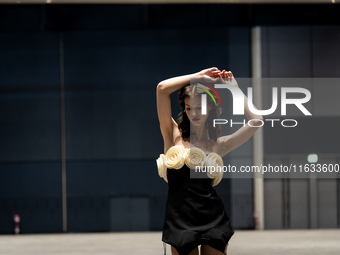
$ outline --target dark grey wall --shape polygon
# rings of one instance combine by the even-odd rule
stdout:
[[[0,39],[0,148],[0,233],[13,233],[12,217],[14,213],[19,213],[22,219],[21,232],[56,232],[61,231],[61,203],[60,120],[59,77],[59,62],[58,35],[53,33],[25,33],[15,31],[11,33],[0,33]]]
[[[312,152],[319,155],[318,163],[335,165],[340,163],[340,141],[338,131],[340,116],[340,106],[338,98],[339,92],[339,80],[329,79],[330,78],[340,78],[340,52],[338,46],[340,42],[340,27],[332,25],[327,26],[307,25],[303,26],[267,26],[262,28],[262,59],[263,77],[271,78],[314,78],[307,81],[296,79],[294,86],[308,88],[313,96],[307,108],[312,111],[312,116],[302,117],[294,113],[290,116],[298,121],[298,126],[294,128],[283,128],[278,125],[274,128],[264,127],[264,143],[265,163],[275,165],[288,165],[292,164],[303,165],[307,162],[307,155]],[[265,179],[265,226],[270,229],[291,228],[335,228],[340,226],[339,179],[335,176],[326,179],[316,178],[310,173],[303,176],[282,176],[276,179]],[[323,80],[317,78],[329,78]]]
[[[187,6],[159,6],[112,6],[1,6],[0,75],[0,233],[13,233],[13,213],[19,213],[22,219],[21,226],[22,233],[51,232],[62,232],[61,187],[60,82],[65,82],[68,231],[111,231],[134,230],[158,230],[162,228],[167,187],[166,183],[158,177],[155,160],[162,151],[163,145],[156,113],[155,90],[157,83],[169,77],[198,71],[204,68],[214,66],[233,70],[235,76],[250,77],[249,27],[226,27],[236,22],[215,6],[197,6],[195,11]],[[231,217],[230,181],[224,179],[217,189]],[[176,95],[172,95],[173,113],[175,117],[179,111]],[[250,202],[246,210],[251,217],[252,207]],[[251,222],[240,227],[253,227]],[[64,54],[62,60],[60,53],[61,47]]]
[[[210,66],[231,69],[236,77],[250,77],[250,28],[254,25],[283,25],[338,24],[338,5],[319,5],[101,5],[0,5],[0,233],[13,233],[12,216],[18,212],[22,217],[21,228],[23,233],[62,231],[61,196],[60,75],[63,71],[65,84],[68,221],[69,231],[158,230],[162,227],[167,185],[157,174],[155,161],[162,149],[162,141],[156,116],[155,99],[155,88],[158,82],[168,77],[197,71]],[[252,228],[252,181],[244,179],[224,180],[216,188],[224,202],[235,228]],[[230,164],[251,164],[251,140],[224,158]],[[330,62],[319,53],[319,62],[314,61],[316,70]],[[301,49],[293,52],[302,58],[309,56],[303,44],[299,44]],[[302,65],[290,70],[290,74],[302,74],[294,70],[312,70],[310,65]],[[331,35],[324,30],[312,34],[317,38]],[[271,56],[289,58],[282,49]],[[176,95],[172,95],[173,111],[177,115]],[[63,45],[64,61],[60,64],[60,45]],[[275,65],[269,66],[271,74],[280,71]],[[337,58],[331,58],[332,65],[337,65]],[[328,68],[321,74],[330,76]],[[332,200],[322,200],[329,206]],[[328,224],[323,217],[323,227]],[[272,34],[278,38],[285,35]],[[136,216],[142,220],[135,222]]]
[[[162,226],[167,185],[157,174],[155,161],[162,149],[162,141],[156,116],[155,99],[155,87],[159,81],[177,75],[195,72],[211,65],[233,71],[235,77],[250,77],[250,28],[255,25],[327,25],[338,24],[339,5],[180,5],[0,5],[0,233],[13,233],[12,216],[18,212],[22,217],[21,228],[23,233],[62,231],[61,201],[61,177],[60,82],[64,80],[65,86],[68,223],[68,231],[160,230]],[[270,33],[262,43],[269,42],[263,56],[264,66],[264,75],[286,75],[281,70],[283,65],[291,77],[312,74],[311,70],[322,71],[319,76],[335,77],[332,69],[322,68],[328,64],[334,67],[338,66],[337,49],[325,48],[319,43],[333,35],[332,28],[318,29],[308,27],[298,31],[288,29],[283,33]],[[236,228],[252,228],[252,179],[225,179],[216,187]],[[225,163],[237,165],[251,164],[251,140],[225,157]],[[283,209],[267,203],[273,212],[272,222],[281,222]],[[277,187],[307,188],[306,183],[301,186],[296,183],[277,183],[265,183]],[[265,140],[267,154],[283,151],[282,146],[271,151],[268,135]],[[320,207],[329,208],[335,199],[320,199]],[[289,199],[287,195],[271,201],[282,205]],[[177,115],[176,95],[172,95],[173,113]],[[328,226],[327,214],[323,213],[321,226]],[[310,62],[312,48],[319,60]],[[64,61],[60,62],[60,45],[63,45]],[[290,65],[295,58],[303,60],[299,65]],[[293,198],[292,203],[298,205],[302,200]],[[324,190],[327,183],[319,183]],[[325,197],[325,191],[319,197]]]
[[[23,233],[62,231],[61,196],[60,74],[64,72],[65,89],[68,220],[69,231],[158,230],[162,227],[167,185],[157,175],[155,161],[162,149],[162,141],[156,116],[155,99],[155,88],[158,82],[172,76],[194,72],[210,66],[216,66],[233,71],[235,77],[250,77],[250,28],[254,25],[338,24],[338,5],[180,5],[0,5],[0,233],[13,233],[12,216],[18,212],[22,217],[21,228]],[[252,181],[244,179],[234,180],[225,179],[217,188],[235,228],[252,228]],[[224,158],[228,164],[251,164],[251,140]],[[172,95],[173,113],[177,115],[176,95]],[[63,45],[64,59],[60,66],[60,45]],[[138,216],[143,224],[134,221]]]

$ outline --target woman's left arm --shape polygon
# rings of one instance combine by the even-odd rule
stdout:
[[[252,113],[249,109],[248,102],[248,98],[243,93],[244,97],[244,111],[248,121],[251,120],[251,127],[247,124],[238,129],[237,131],[230,135],[219,137],[218,141],[220,149],[219,149],[221,156],[223,156],[235,149],[247,141],[257,130],[262,123],[263,117],[259,115]],[[221,74],[221,78],[225,79],[233,84],[233,85],[238,87],[238,85],[232,73],[233,72],[226,72],[224,69]],[[256,109],[255,106],[252,107]]]

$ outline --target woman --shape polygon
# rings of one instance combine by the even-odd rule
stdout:
[[[222,202],[213,188],[221,179],[199,178],[190,178],[190,156],[185,156],[188,151],[194,147],[202,149],[204,157],[214,154],[222,157],[248,140],[256,131],[257,127],[244,126],[231,135],[219,137],[219,129],[212,126],[212,119],[218,116],[218,109],[209,102],[206,110],[207,114],[201,114],[201,96],[203,89],[198,89],[199,82],[212,83],[230,83],[238,86],[231,72],[222,71],[214,67],[193,74],[170,78],[159,83],[157,87],[157,108],[161,131],[164,141],[164,154],[157,161],[158,169],[162,171],[162,161],[166,162],[165,171],[161,176],[167,181],[169,186],[165,219],[163,229],[162,241],[171,245],[172,255],[198,255],[198,247],[201,246],[201,255],[217,255],[226,254],[228,242],[234,232],[231,226]],[[178,124],[172,117],[171,110],[170,93],[180,89],[179,95],[180,105],[182,109]],[[262,117],[251,113],[247,105],[247,99],[245,96],[245,113],[248,119],[255,119],[259,121],[252,121],[252,126],[257,126],[261,124]],[[175,158],[181,158],[182,153],[186,164],[182,162],[172,165],[168,162]],[[170,150],[176,150],[173,156],[166,158]],[[196,85],[187,86],[191,83]]]

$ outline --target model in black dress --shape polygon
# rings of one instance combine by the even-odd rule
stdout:
[[[190,178],[190,170],[185,164],[180,170],[168,169],[168,173],[167,177],[169,186],[162,240],[175,248],[180,255],[185,255],[201,244],[210,246],[224,253],[227,244],[234,232],[230,225],[229,219],[225,211],[224,206],[211,184],[211,178],[200,179]]]
[[[162,238],[163,242],[171,245],[173,255],[178,255],[198,254],[198,246],[201,245],[201,255],[209,255],[226,254],[227,245],[234,232],[231,226],[223,204],[216,192],[209,177],[196,179],[190,177],[190,169],[186,164],[178,165],[174,167],[158,167],[166,170],[161,175],[168,183],[168,193]],[[176,77],[163,81],[157,86],[157,107],[161,130],[164,141],[164,155],[172,146],[180,146],[187,149],[191,147],[200,147],[202,141],[206,145],[202,147],[205,153],[215,153],[222,157],[248,140],[256,131],[257,127],[244,126],[231,135],[219,137],[217,131],[211,131],[206,123],[214,110],[209,106],[207,115],[200,115],[200,100],[193,100],[195,96],[190,94],[190,88],[184,88],[194,79],[198,79],[213,83],[230,82],[234,80],[231,72],[221,71],[216,68],[210,68],[194,74]],[[179,99],[183,112],[178,124],[171,116],[170,94],[180,88]],[[248,107],[245,103],[245,113],[248,119],[257,119],[262,120],[262,116],[255,115],[249,111]],[[195,138],[189,134],[196,134]],[[255,122],[254,126],[258,126]]]

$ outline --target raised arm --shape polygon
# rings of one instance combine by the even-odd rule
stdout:
[[[252,127],[246,124],[246,125],[238,129],[237,131],[230,135],[224,136],[219,138],[218,141],[221,145],[221,152],[222,156],[228,153],[238,147],[244,143],[256,132],[259,127]],[[260,126],[262,122],[263,118],[261,115],[257,115],[253,113],[249,110],[248,103],[248,99],[245,94],[244,97],[244,111],[246,116],[248,120],[253,119],[255,120],[251,122],[251,126]],[[225,72],[223,69],[222,74],[221,74],[223,78],[227,79],[228,82],[232,82],[232,84],[238,87],[238,85],[232,73],[230,72]]]
[[[190,83],[191,80],[200,79],[207,79],[212,81],[217,80],[218,75],[220,72],[217,68],[212,68],[206,69],[197,73],[175,77],[173,78],[167,79],[159,83],[157,87],[157,106],[158,118],[160,123],[160,127],[164,142],[164,152],[166,152],[170,147],[174,145],[174,139],[179,135],[180,135],[177,124],[172,117],[171,111],[171,107],[170,94],[175,91]]]

